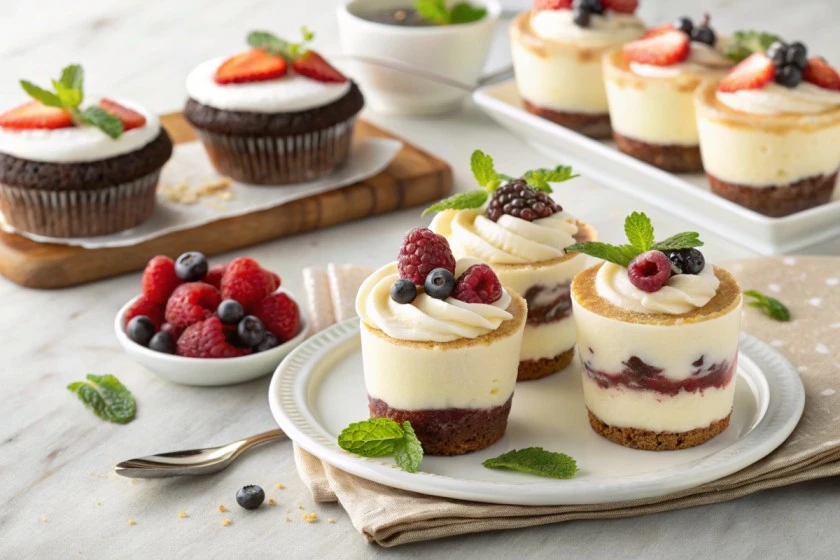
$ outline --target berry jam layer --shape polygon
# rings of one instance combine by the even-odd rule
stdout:
[[[591,360],[583,359],[584,369],[590,378],[602,388],[621,387],[633,390],[653,391],[664,395],[675,396],[681,391],[692,393],[709,389],[719,389],[729,384],[733,377],[737,366],[737,359],[733,358],[715,363],[706,363],[702,356],[691,364],[692,368],[691,376],[683,379],[673,379],[664,374],[664,370],[646,363],[636,356],[632,356],[623,362],[623,369],[618,372],[603,372],[593,367]],[[592,351],[588,349],[582,353],[584,357]]]
[[[464,454],[486,448],[501,439],[505,432],[512,401],[512,396],[501,406],[478,409],[469,409],[455,408],[435,410],[403,410],[392,408],[383,401],[369,396],[369,409],[371,418],[389,418],[399,423],[409,421],[422,445],[425,454],[448,456]]]
[[[707,176],[712,192],[726,199],[767,216],[776,217],[785,216],[829,202],[832,197],[838,175],[836,171],[832,174],[807,177],[792,183],[771,186],[757,187],[726,182],[707,172]]]
[[[609,113],[598,113],[594,114],[584,113],[564,112],[538,106],[524,98],[523,103],[527,111],[560,125],[571,129],[593,138],[609,138],[611,132],[610,121]]]
[[[541,325],[556,322],[571,316],[572,312],[572,307],[570,291],[570,283],[563,283],[550,287],[543,285],[535,285],[531,287],[523,294],[528,306],[527,325]]]
[[[678,173],[701,172],[703,168],[699,145],[675,145],[655,144],[633,139],[613,131],[613,137],[618,147],[623,153],[667,171]]]

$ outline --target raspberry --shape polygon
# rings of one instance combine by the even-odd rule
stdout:
[[[281,285],[281,278],[277,274],[267,270],[265,270],[268,279],[269,293],[272,293],[278,289]]]
[[[182,282],[176,275],[175,270],[175,264],[173,260],[165,256],[155,256],[148,263],[143,273],[141,282],[143,295],[148,301],[159,304],[164,305],[172,293]]]
[[[175,290],[166,304],[165,317],[166,321],[175,327],[184,328],[203,320],[214,312],[221,300],[218,290],[211,286],[202,282],[193,282],[181,285]]]
[[[179,356],[202,358],[227,358],[243,356],[251,353],[250,349],[233,346],[228,342],[225,331],[221,322],[217,317],[212,316],[188,327],[178,339],[176,352]]]
[[[161,328],[161,326],[164,322],[164,306],[150,301],[144,296],[140,296],[128,309],[125,314],[125,325],[133,318],[142,315],[148,317],[155,326],[156,330]]]
[[[160,329],[161,332],[166,332],[171,335],[173,340],[177,341],[185,329],[181,327],[177,327],[169,323],[164,322],[161,326]]]
[[[477,303],[490,304],[500,299],[502,295],[502,286],[496,274],[488,265],[482,264],[478,264],[470,267],[459,277],[452,293],[451,297],[467,303]]]
[[[267,295],[271,293],[271,283],[266,273],[254,259],[244,257],[235,259],[230,262],[222,278],[221,285],[221,293],[224,299],[234,299],[240,303],[246,311],[250,311]]]
[[[671,264],[667,256],[659,251],[653,250],[641,254],[632,260],[629,264],[627,269],[630,282],[637,288],[646,292],[656,292],[666,285],[671,275]]]
[[[426,277],[431,271],[437,268],[443,268],[454,274],[455,268],[455,259],[447,241],[443,236],[436,234],[427,228],[418,227],[409,231],[404,238],[398,257],[398,269],[401,278],[411,280],[417,285],[423,285]]]
[[[206,275],[202,281],[219,289],[220,289],[221,285],[221,281],[224,274],[227,269],[229,263],[223,263],[210,268]]]
[[[297,304],[284,293],[278,293],[264,297],[254,309],[253,314],[262,321],[266,328],[270,332],[281,342],[288,341],[297,334],[300,326],[300,313]]]
[[[537,219],[549,217],[563,209],[546,193],[534,190],[523,179],[518,179],[499,188],[493,195],[486,211],[486,217],[495,222],[504,214],[519,218],[531,222]]]

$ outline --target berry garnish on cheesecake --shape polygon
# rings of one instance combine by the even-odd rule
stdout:
[[[510,29],[513,60],[516,71],[517,85],[525,107],[530,112],[591,137],[607,137],[610,133],[610,124],[601,66],[602,55],[609,50],[641,36],[645,29],[644,23],[634,14],[640,2],[633,0],[534,0],[532,11],[522,13],[513,20]]]
[[[571,168],[566,166],[528,171],[515,179],[496,171],[491,157],[477,150],[471,157],[471,166],[480,189],[457,194],[430,207],[426,212],[439,212],[430,226],[433,231],[446,237],[457,257],[472,257],[480,259],[493,269],[504,287],[522,295],[528,303],[528,316],[520,357],[519,380],[536,379],[562,370],[573,358],[574,335],[569,288],[572,278],[584,268],[585,257],[566,250],[567,245],[595,238],[595,231],[564,211],[551,197],[551,183],[565,181],[576,177]]]
[[[646,215],[633,212],[625,221],[626,244],[619,245],[588,241],[569,248],[608,261],[580,273],[573,282],[571,288],[583,375],[584,398],[592,428],[608,439],[628,447],[651,450],[681,449],[701,444],[726,429],[733,406],[742,296],[735,278],[718,266],[708,266],[698,247],[704,245],[695,231],[677,234],[656,243],[652,224]]]
[[[363,365],[371,418],[391,418],[399,423],[410,422],[428,455],[456,455],[485,448],[501,438],[505,431],[517,374],[519,352],[526,318],[526,303],[519,295],[504,289],[492,268],[474,258],[455,258],[446,239],[425,228],[413,228],[403,239],[396,262],[383,266],[364,281],[357,294],[356,307],[361,323]]]
[[[253,184],[274,185],[311,181],[329,174],[346,163],[355,119],[364,102],[359,88],[309,45],[315,36],[304,27],[301,42],[294,43],[266,31],[253,31],[246,36],[250,50],[227,57],[210,60],[196,67],[187,78],[188,99],[185,114],[197,131],[214,165],[220,172],[237,180]]]
[[[71,65],[64,68],[59,79],[52,81],[52,89],[43,88],[29,81],[21,80],[22,89],[33,99],[0,115],[0,208],[9,224],[23,231],[52,237],[82,237],[109,234],[136,226],[150,216],[154,208],[157,182],[161,168],[171,155],[172,143],[156,117],[140,107],[126,101],[107,98],[87,100],[84,94],[84,72],[80,65]]]
[[[666,170],[676,172],[696,172],[702,169],[693,105],[693,91],[703,80],[720,78],[733,63],[721,50],[718,36],[710,24],[710,17],[706,15],[703,20],[695,23],[690,17],[682,17],[673,23],[662,25],[647,32],[642,38],[624,45],[620,51],[616,50],[605,59],[605,78],[614,138],[620,150],[636,158]]]
[[[840,153],[834,148],[840,141],[840,73],[823,58],[809,54],[807,46],[800,42],[788,43],[768,33],[742,32],[731,52],[744,59],[716,84],[709,84],[697,92],[696,103],[704,167],[713,192],[736,203],[769,216],[783,216],[828,202],[832,196],[840,163]]]

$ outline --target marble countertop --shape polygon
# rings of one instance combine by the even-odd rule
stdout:
[[[830,558],[840,547],[836,518],[840,486],[832,479],[761,493],[731,503],[623,520],[572,523],[502,533],[478,535],[387,550],[367,546],[338,505],[315,505],[297,478],[289,442],[277,443],[253,452],[219,475],[187,479],[131,481],[112,474],[117,461],[155,452],[225,443],[275,426],[265,399],[269,378],[227,388],[189,388],[166,383],[126,358],[111,332],[114,313],[139,290],[139,273],[58,291],[31,291],[0,278],[0,299],[3,303],[0,379],[3,389],[0,404],[0,558],[234,557],[261,553],[284,558],[475,557],[546,556],[599,558],[636,557],[701,558],[713,551],[728,558]],[[0,107],[20,101],[16,77],[44,82],[68,62],[84,63],[90,91],[138,99],[161,113],[178,109],[184,98],[184,76],[194,64],[211,56],[241,48],[244,32],[257,26],[290,35],[304,22],[318,31],[317,47],[327,53],[338,51],[334,0],[232,0],[208,3],[195,0],[93,0],[71,3],[52,1],[0,3],[0,55],[4,70],[0,86]],[[300,268],[340,261],[374,266],[396,251],[399,236],[421,220],[416,209],[261,245],[222,256],[218,260],[248,254],[280,273],[289,289],[302,294]],[[470,105],[446,117],[419,120],[366,114],[367,118],[452,162],[457,185],[469,185],[468,154],[476,147],[495,155],[501,169],[522,169],[552,164]],[[840,19],[840,6],[832,0],[814,0],[793,5],[779,0],[647,1],[642,14],[652,22],[708,9],[723,32],[745,23],[806,40],[813,51],[840,61],[835,26],[821,23]],[[685,229],[680,216],[647,205],[582,178],[561,186],[557,195],[567,209],[596,225],[605,239],[618,238],[622,216],[634,209],[647,211],[662,232]],[[89,372],[117,374],[139,401],[137,420],[123,427],[102,422],[82,407],[64,386]],[[709,260],[718,261],[754,256],[749,250],[701,228]],[[260,484],[278,504],[249,513],[235,505],[235,490],[248,483]],[[498,68],[510,61],[501,29],[487,67]],[[840,245],[836,241],[807,249],[807,253],[840,255]],[[316,511],[320,522],[307,524],[301,515]]]

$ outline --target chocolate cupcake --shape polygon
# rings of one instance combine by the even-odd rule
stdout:
[[[252,32],[247,39],[253,49],[227,59],[219,58],[202,63],[191,72],[187,79],[188,98],[184,114],[195,129],[215,168],[221,173],[241,182],[259,185],[281,185],[314,180],[330,174],[344,165],[348,158],[356,116],[365,104],[358,86],[349,80],[314,51],[304,48],[313,35],[304,29],[304,41],[294,45],[265,32]]]
[[[65,67],[54,93],[25,82],[23,87],[35,100],[0,115],[0,209],[9,225],[25,232],[52,237],[85,237],[109,234],[135,227],[150,217],[154,209],[156,189],[161,169],[172,153],[172,143],[155,116],[128,102],[102,99],[84,109],[81,108],[83,74],[80,66]]]

